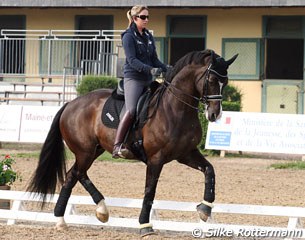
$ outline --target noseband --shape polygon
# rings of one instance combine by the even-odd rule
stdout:
[[[208,102],[213,101],[222,101],[223,98],[221,94],[220,95],[208,95],[208,82],[210,75],[211,72],[215,74],[219,77],[223,78],[227,78],[227,75],[222,75],[210,67],[212,67],[212,64],[210,64],[207,70],[199,80],[205,75],[206,77],[204,83],[205,94],[199,100],[204,104],[208,104]],[[222,89],[222,87],[223,83],[219,80],[218,81]],[[219,92],[221,93],[221,91]]]
[[[176,87],[169,82],[165,80],[166,86],[170,86],[179,91],[184,95],[204,104],[204,105],[208,105],[209,102],[214,101],[222,101],[223,98],[221,94],[217,95],[208,95],[208,82],[211,72],[221,78],[227,78],[227,75],[223,75],[211,68],[213,64],[210,64],[206,71],[204,71],[202,75],[199,79],[198,81],[199,81],[204,77],[205,77],[203,87],[204,94],[201,98],[185,93],[181,90]],[[175,94],[170,88],[167,88],[179,101],[194,109],[198,111],[200,111],[200,109],[188,103],[177,96]],[[221,89],[223,84],[218,78],[218,81],[221,87]]]

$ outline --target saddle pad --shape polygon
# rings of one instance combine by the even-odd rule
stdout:
[[[102,111],[102,121],[105,126],[116,129],[118,127],[120,120],[120,113],[125,103],[125,101],[123,100],[114,99],[112,95],[107,99],[107,100]]]

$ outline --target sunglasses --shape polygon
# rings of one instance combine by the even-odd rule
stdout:
[[[139,15],[135,17],[142,19],[140,20],[143,20],[149,19],[149,16],[147,15]]]

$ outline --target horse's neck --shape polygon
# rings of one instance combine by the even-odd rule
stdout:
[[[191,78],[175,78],[168,87],[167,91],[169,96],[168,95],[169,100],[167,101],[171,103],[171,104],[175,104],[178,108],[181,104],[187,106],[188,104],[195,107],[198,107],[198,101],[194,98],[199,98],[199,96],[196,90],[194,82],[189,80],[187,80]]]
[[[168,115],[172,118],[182,118],[186,116],[197,116],[199,112],[195,109],[198,108],[198,101],[190,96],[194,96],[194,90],[190,91],[191,90],[191,86],[187,86],[187,84],[177,83],[171,83],[171,84],[167,86],[163,95],[161,99],[161,103],[162,107],[157,109],[163,112],[163,114]]]

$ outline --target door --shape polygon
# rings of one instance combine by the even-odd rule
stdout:
[[[24,74],[25,70],[25,45],[24,36],[18,36],[18,39],[11,37],[8,39],[4,39],[4,37],[0,35],[0,81],[10,81],[9,77],[8,79],[3,79],[2,74],[16,74],[14,75]],[[0,15],[0,30],[6,29],[13,30],[13,29],[24,30],[25,26],[26,17],[22,15]],[[21,81],[24,81],[24,78],[20,78]]]
[[[202,38],[195,38],[181,37],[177,38],[173,37],[170,41],[170,64],[172,65],[176,62],[182,57],[186,54],[192,51],[201,51],[205,48],[204,45],[204,39]]]
[[[303,106],[304,60],[304,40],[302,34],[302,28],[303,24],[302,17],[294,16],[292,17],[266,17],[265,20],[265,62],[263,80],[263,97],[262,104],[263,112],[278,113],[290,113],[299,114],[304,113]]]
[[[269,80],[263,80],[263,96],[265,99],[265,108],[263,112],[276,113],[294,113],[294,114],[303,112],[302,107],[302,88],[303,84],[302,81],[286,80],[278,80],[273,79]]]
[[[203,50],[205,49],[206,31],[206,16],[168,16],[167,21],[167,50],[168,60],[169,64],[173,65],[182,57],[188,53],[192,51]]]
[[[81,63],[81,66],[83,66],[83,74],[104,74],[109,75],[110,69],[114,63],[113,52],[115,47],[111,40],[105,41],[105,37],[101,36],[97,37],[97,41],[92,41],[93,35],[98,33],[96,32],[85,31],[86,30],[96,30],[100,31],[105,30],[113,30],[113,16],[109,15],[88,15],[86,16],[76,16],[76,30],[82,30],[86,32],[81,32],[82,37],[79,37],[84,40],[80,42],[79,55]],[[91,40],[85,40],[89,38]]]

